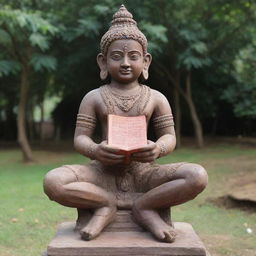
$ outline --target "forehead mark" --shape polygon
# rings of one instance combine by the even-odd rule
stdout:
[[[128,44],[126,42],[123,47],[123,51],[126,52],[128,51]]]

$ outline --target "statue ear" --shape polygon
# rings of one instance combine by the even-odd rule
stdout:
[[[152,56],[148,53],[144,56],[144,67],[142,72],[142,76],[144,80],[147,80],[149,75],[148,70],[152,60]]]
[[[108,76],[108,74],[106,60],[105,56],[101,53],[97,55],[97,62],[100,69],[100,76],[101,80],[105,80]]]

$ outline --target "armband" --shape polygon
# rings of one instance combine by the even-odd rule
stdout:
[[[85,114],[78,114],[77,117],[76,126],[79,127],[84,127],[90,129],[94,129],[96,126],[96,118],[93,117]]]
[[[153,119],[153,125],[156,130],[159,129],[165,128],[167,127],[174,126],[173,115],[169,114],[170,115],[164,115],[157,117]]]

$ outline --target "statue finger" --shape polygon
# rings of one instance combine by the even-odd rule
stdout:
[[[151,143],[150,143],[145,146],[140,148],[138,152],[144,152],[153,150],[156,146],[157,145],[153,142]]]
[[[103,146],[103,150],[108,152],[115,153],[119,152],[120,150],[121,149],[117,148],[107,145],[109,144],[104,144]]]
[[[142,158],[149,157],[154,155],[154,153],[151,149],[151,151],[137,152],[132,154],[132,156],[138,158]]]
[[[104,158],[108,159],[112,159],[115,160],[115,159],[119,160],[120,159],[121,160],[125,158],[125,156],[120,154],[116,154],[105,152],[103,154]]]

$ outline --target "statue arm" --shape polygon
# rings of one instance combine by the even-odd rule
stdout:
[[[152,90],[152,94],[154,101],[154,107],[152,117],[154,127],[157,138],[157,142],[148,141],[147,146],[141,148],[139,152],[132,153],[132,160],[140,162],[151,162],[160,157],[168,154],[174,150],[176,144],[176,140],[173,121],[172,112],[169,104],[167,100],[164,95],[159,92]]]
[[[74,148],[81,154],[92,159],[94,159],[94,153],[96,149],[97,145],[93,140],[92,137],[93,136],[96,125],[96,113],[95,108],[96,110],[95,103],[95,92],[93,91],[87,94],[83,99],[80,105],[77,117],[75,133],[74,138]]]
[[[165,156],[173,151],[176,145],[176,139],[174,127],[173,117],[171,108],[168,101],[164,95],[159,92],[156,92],[156,104],[152,117],[154,128],[157,139],[156,144],[159,149],[160,152],[159,157]]]
[[[120,149],[110,147],[105,140],[99,144],[95,143],[92,138],[97,122],[96,116],[97,102],[100,102],[101,99],[97,89],[90,92],[85,96],[80,105],[79,112],[78,111],[76,126],[74,140],[74,146],[77,151],[81,154],[91,159],[100,161],[106,165],[118,164],[123,162],[125,156],[117,154]]]

